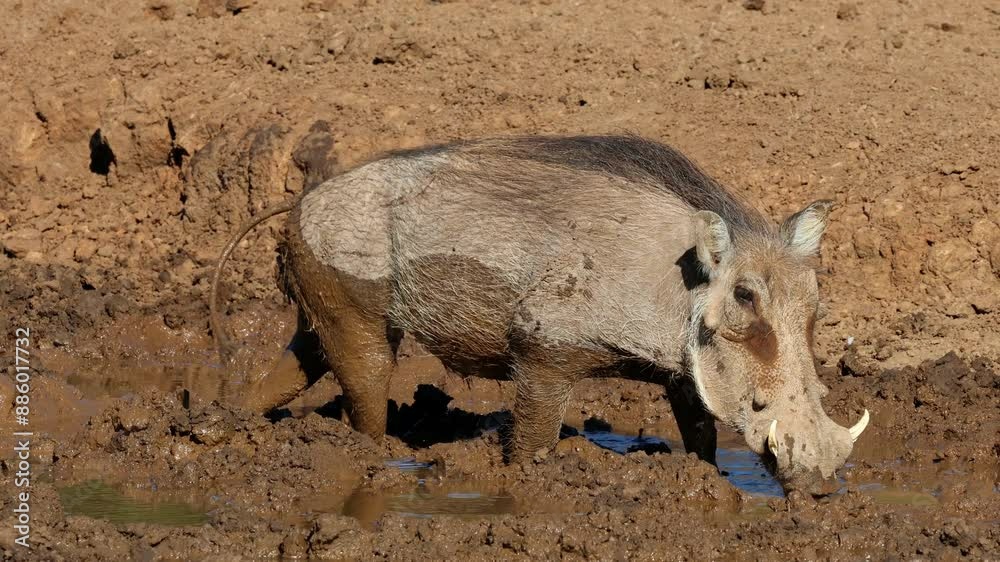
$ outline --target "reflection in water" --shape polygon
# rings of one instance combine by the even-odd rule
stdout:
[[[432,490],[419,483],[413,492],[401,494],[391,494],[368,490],[356,490],[344,503],[342,514],[354,517],[366,525],[370,525],[385,513],[394,513],[411,517],[429,517],[440,515],[467,517],[508,514],[516,513],[516,505],[513,497],[506,494],[491,494],[487,492],[465,489],[454,491],[442,491]]]
[[[360,488],[348,497],[341,508],[341,513],[355,518],[369,526],[385,513],[394,513],[411,517],[429,517],[437,515],[446,515],[463,517],[508,514],[515,513],[517,507],[513,496],[502,492],[494,493],[477,488],[474,483],[427,487],[424,480],[434,474],[435,463],[421,462],[411,458],[386,460],[385,465],[415,475],[418,479],[414,491],[398,493]]]
[[[167,331],[159,317],[126,326],[89,354],[59,348],[46,351],[42,356],[47,368],[66,377],[69,383],[80,389],[85,400],[100,400],[127,395],[152,386],[168,392],[186,389],[194,401],[207,401],[241,395],[246,389],[245,381],[267,369],[294,328],[293,316],[276,321],[270,314],[249,318],[240,337],[251,351],[233,369],[222,368],[212,344],[205,334]],[[387,463],[416,477],[415,489],[390,492],[358,490],[343,503],[342,512],[369,522],[386,512],[423,517],[438,515],[469,516],[514,513],[518,506],[511,495],[486,488],[470,489],[470,484],[425,486],[424,482],[438,467],[404,458]],[[186,503],[161,501],[141,502],[97,481],[60,489],[60,496],[67,513],[106,519],[116,523],[140,521],[174,525],[200,524],[207,519],[205,513]],[[741,439],[717,449],[718,467],[733,485],[760,498],[784,496],[780,485],[764,468],[755,454],[744,447]],[[627,435],[614,432],[609,424],[585,424],[582,434],[597,445],[622,454],[638,451],[663,454],[672,448],[666,440],[656,437]],[[902,490],[874,484],[860,487],[877,502],[913,505],[935,505],[938,500],[932,494]],[[682,445],[675,443],[673,449],[683,451]]]
[[[99,481],[92,480],[58,490],[62,506],[67,515],[80,515],[109,521],[115,524],[140,523],[151,523],[174,526],[201,525],[209,519],[204,511],[186,503],[174,501],[157,501],[145,502],[126,496],[117,490]]]
[[[384,464],[389,467],[398,469],[404,472],[415,472],[421,477],[433,467],[433,463],[418,461],[412,457],[397,459],[386,460]]]
[[[783,497],[784,493],[780,484],[765,468],[756,454],[748,449],[727,449],[719,448],[717,452],[717,463],[719,468],[731,483],[744,491],[754,495]]]
[[[120,398],[152,387],[165,392],[174,392],[187,388],[190,393],[207,402],[235,394],[235,392],[226,388],[227,376],[221,367],[206,365],[179,366],[149,362],[137,363],[109,363],[101,369],[118,376],[99,377],[89,372],[85,373],[73,372],[67,376],[67,383],[79,389],[85,399]],[[118,375],[120,373],[142,373],[134,378]]]

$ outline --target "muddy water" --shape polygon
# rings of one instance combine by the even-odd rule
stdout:
[[[338,513],[352,517],[369,527],[385,514],[397,514],[405,517],[426,518],[441,516],[465,518],[475,518],[511,514],[566,512],[566,507],[532,505],[488,483],[466,482],[439,483],[431,486],[426,481],[435,474],[434,464],[407,458],[386,461],[386,465],[414,475],[412,486],[405,489],[372,490],[361,486],[347,497],[337,496],[315,498],[305,505],[308,511]],[[66,513],[106,520],[116,524],[150,523],[173,526],[199,525],[209,521],[211,498],[192,498],[177,494],[127,494],[97,479],[59,489],[60,500]],[[729,481],[755,498],[744,511],[730,514],[733,518],[744,519],[770,514],[764,499],[784,496],[781,487],[762,467],[751,450],[718,449],[719,468]],[[914,507],[933,507],[940,503],[933,491],[871,483],[858,486],[859,490],[867,494],[878,504]],[[660,439],[603,432],[584,434],[588,439],[602,447],[620,452],[636,451],[636,447],[670,444]]]
[[[78,515],[107,520],[115,524],[146,523],[174,526],[201,525],[209,520],[206,507],[198,502],[172,494],[147,493],[144,497],[130,497],[121,491],[98,480],[91,480],[70,486],[59,488],[60,501],[67,515]]]
[[[383,515],[389,513],[421,518],[438,516],[479,517],[510,514],[565,512],[565,507],[534,505],[492,484],[484,482],[453,482],[436,480],[436,465],[409,458],[387,460],[384,464],[413,476],[412,485],[379,491],[361,486],[345,498],[336,494],[314,498],[302,506],[307,511],[340,513],[357,519],[366,525],[371,525]],[[207,506],[211,498],[203,498],[199,501],[177,495],[149,493],[136,498],[98,480],[89,481],[60,489],[60,498],[67,513],[103,519],[116,523],[142,522],[169,525],[201,524],[208,519]],[[718,449],[719,468],[734,485],[755,496],[763,498],[784,495],[778,483],[764,471],[750,450]],[[582,432],[587,439],[604,448],[622,453],[640,450],[653,451],[670,444],[656,437],[640,437],[608,432]],[[434,485],[427,485],[430,479],[435,479]]]
[[[362,523],[371,524],[385,513],[394,513],[411,517],[430,517],[440,515],[464,517],[509,514],[521,512],[513,496],[502,491],[492,490],[485,484],[472,482],[460,483],[445,483],[431,487],[427,485],[427,480],[438,475],[438,468],[434,463],[417,461],[413,458],[387,460],[385,465],[413,475],[415,479],[412,489],[400,491],[375,491],[361,487],[344,500],[339,512],[359,519]]]
[[[243,394],[247,381],[270,368],[293,328],[290,317],[269,318],[264,315],[246,315],[237,319],[237,333],[241,340],[249,344],[229,370],[220,365],[212,340],[201,330],[170,330],[159,317],[131,317],[97,337],[76,343],[39,350],[33,365],[37,370],[53,376],[54,388],[43,399],[51,403],[59,399],[60,405],[34,420],[36,427],[59,441],[73,434],[93,415],[117,399],[129,397],[148,389],[179,394],[185,391],[192,402],[232,401]]]
[[[79,408],[90,413],[113,398],[128,396],[151,387],[170,392],[187,391],[194,401],[205,402],[240,395],[243,377],[227,373],[216,362],[214,352],[206,338],[169,334],[156,325],[140,325],[125,331],[114,343],[86,354],[52,350],[45,357],[46,365],[80,391]],[[413,478],[408,483],[384,489],[359,488],[346,494],[342,491],[320,494],[302,507],[306,511],[349,515],[368,525],[387,513],[419,518],[444,516],[470,518],[508,514],[544,513],[569,508],[535,504],[490,482],[455,482],[440,478],[435,465],[404,458],[386,461],[386,465]],[[121,523],[142,522],[170,525],[195,525],[207,521],[214,498],[190,494],[183,495],[121,489],[93,479],[58,490],[65,512]],[[784,496],[780,486],[742,442],[742,438],[722,432],[717,457],[720,471],[733,485],[755,498],[754,505],[763,506],[768,498]],[[622,454],[640,451],[655,454],[684,450],[671,424],[656,428],[655,434],[582,420],[572,420],[579,434],[598,446]],[[932,506],[938,504],[938,483],[949,475],[934,473],[905,483],[855,479],[852,484],[878,504],[909,506]],[[289,410],[294,417],[301,417],[323,405],[340,390],[328,379],[320,392]],[[246,361],[267,366],[266,355],[279,349],[273,342],[281,340],[285,327],[258,332],[256,337],[272,341],[268,347],[258,346],[260,356]],[[473,398],[466,391],[458,402],[463,406],[484,401],[485,410],[503,408],[502,398],[481,396]],[[500,417],[496,413],[482,416],[487,431],[496,431]],[[411,378],[428,379],[427,373],[403,376],[400,385],[412,389]],[[905,467],[896,466],[893,473],[905,472]],[[424,363],[412,362],[412,367],[424,368]]]
[[[57,373],[80,392],[85,400],[101,400],[121,397],[149,388],[171,391],[186,389],[200,401],[225,400],[239,395],[244,380],[266,371],[275,361],[284,342],[288,341],[293,328],[290,318],[248,314],[235,319],[237,336],[245,345],[234,359],[234,365],[227,369],[221,365],[212,339],[201,330],[170,330],[158,317],[141,317],[131,318],[110,330],[99,339],[87,341],[80,347],[59,347],[40,351],[40,358],[47,370]]]
[[[346,497],[335,493],[315,497],[299,506],[306,512],[343,514],[354,518],[371,529],[383,515],[392,514],[415,518],[449,517],[478,518],[512,514],[554,514],[572,511],[567,505],[534,503],[489,482],[453,481],[443,478],[434,463],[402,458],[385,461],[385,465],[412,477],[411,484],[382,489],[360,486]],[[66,513],[106,520],[116,524],[149,523],[172,526],[200,525],[210,520],[211,507],[220,498],[200,496],[196,491],[188,494],[158,492],[154,490],[124,491],[98,480],[89,480],[71,486],[59,488],[59,497]],[[755,454],[744,448],[718,448],[717,457],[720,471],[731,483],[751,496],[751,502],[740,511],[713,515],[742,520],[764,517],[771,513],[765,500],[784,495],[780,485],[761,465]],[[873,482],[856,486],[878,504],[903,507],[933,507],[939,504],[938,492],[928,486],[892,485]],[[657,437],[628,435],[609,431],[583,431],[582,435],[600,447],[624,454],[637,451],[662,452],[674,444]]]

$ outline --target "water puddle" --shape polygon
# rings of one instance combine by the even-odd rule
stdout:
[[[784,492],[780,484],[765,468],[756,454],[746,448],[740,448],[737,436],[723,434],[719,442],[731,446],[716,448],[717,464],[720,471],[733,485],[758,499],[739,517],[750,518],[766,515],[772,512],[764,500],[771,497],[784,497]],[[585,431],[580,433],[596,445],[623,454],[639,451],[656,452],[666,450],[683,451],[683,444],[656,437],[640,435],[634,436],[608,431]],[[875,503],[889,505],[915,507],[931,507],[941,504],[936,494],[930,491],[880,483],[865,483],[858,486],[858,490],[870,496]],[[838,493],[845,493],[847,489],[846,483],[841,478],[842,487]]]
[[[369,528],[386,513],[417,518],[448,517],[471,518],[534,512],[538,511],[503,490],[484,482],[436,482],[440,470],[435,464],[408,458],[386,460],[385,465],[414,476],[414,486],[387,490],[357,489],[347,497],[319,499],[308,511],[333,511],[355,518]],[[79,515],[106,520],[114,524],[149,523],[173,526],[200,525],[208,521],[207,509],[189,498],[161,492],[145,492],[134,498],[97,479],[59,489],[60,500],[67,515]],[[718,448],[717,457],[720,470],[733,484],[757,498],[740,513],[727,513],[724,517],[741,519],[766,517],[773,512],[766,502],[769,497],[783,497],[783,491],[775,479],[769,475],[752,451],[733,448]],[[608,431],[583,431],[583,435],[598,446],[624,454],[638,451],[667,452],[672,444],[659,437],[625,435]],[[940,503],[934,493],[868,482],[857,487],[879,504],[915,507],[934,507]]]
[[[879,484],[866,484],[859,486],[859,489],[872,497],[873,501],[880,504],[900,506],[919,507],[933,507],[940,504],[938,498],[933,494],[929,492],[896,487],[889,487]]]
[[[93,480],[58,489],[61,505],[67,515],[79,515],[106,520],[115,524],[148,523],[172,526],[200,525],[208,521],[206,511],[193,505],[174,498],[153,494],[153,498],[147,501],[127,496],[120,491],[100,481]]]
[[[385,465],[414,475],[417,484],[410,490],[383,491],[359,488],[344,501],[339,513],[353,517],[369,526],[386,513],[394,513],[406,517],[427,518],[443,515],[458,517],[477,517],[518,513],[518,504],[512,495],[499,491],[491,491],[489,486],[474,482],[456,483],[444,483],[440,485],[429,486],[425,483],[438,472],[434,463],[421,462],[411,458],[386,460]]]
[[[517,504],[513,496],[501,493],[492,493],[474,489],[475,485],[452,487],[447,486],[443,489],[429,488],[420,482],[412,492],[395,494],[366,490],[358,490],[348,497],[340,513],[356,518],[366,525],[371,525],[385,513],[395,513],[406,517],[429,518],[434,516],[477,517],[496,515],[513,514],[517,512]]]
[[[758,456],[748,449],[731,449],[719,448],[716,453],[718,466],[723,475],[735,486],[752,495],[772,497],[784,497],[784,492],[779,482],[765,469]]]
[[[82,347],[63,346],[41,351],[38,358],[47,369],[60,374],[68,384],[78,389],[84,400],[103,403],[151,388],[170,393],[184,388],[199,401],[223,400],[241,395],[245,376],[256,375],[260,369],[267,368],[280,353],[280,342],[287,341],[294,324],[286,318],[259,314],[240,318],[236,328],[241,341],[245,343],[247,352],[238,356],[234,365],[227,367],[221,365],[213,343],[204,332],[188,330],[170,330],[159,317],[133,317],[110,329],[103,339],[81,343]],[[231,373],[243,373],[235,377]]]
[[[386,466],[397,469],[404,472],[414,473],[421,479],[426,478],[432,472],[434,465],[433,463],[418,461],[414,458],[405,458],[401,459],[392,459],[385,462]]]

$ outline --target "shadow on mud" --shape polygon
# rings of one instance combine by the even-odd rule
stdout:
[[[471,413],[457,408],[447,408],[453,398],[435,386],[428,384],[419,384],[415,392],[413,403],[400,406],[393,400],[388,400],[387,433],[415,449],[425,448],[440,443],[448,443],[482,437],[486,433],[494,431],[505,432],[511,425],[511,414],[507,411],[499,411],[488,414]],[[339,395],[332,400],[316,408],[313,412],[323,416],[347,422],[345,396]],[[275,421],[294,416],[288,408],[280,408],[268,414],[268,419]]]

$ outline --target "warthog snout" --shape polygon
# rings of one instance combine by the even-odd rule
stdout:
[[[753,430],[746,433],[748,443],[760,444],[754,448],[765,460],[765,464],[779,479],[786,490],[796,490],[815,495],[827,494],[836,491],[841,485],[835,480],[836,472],[844,463],[852,451],[853,444],[865,429],[869,420],[869,412],[865,410],[858,422],[849,428],[843,427],[824,416],[820,422],[815,424],[797,424],[788,419],[784,425],[777,419],[758,423]]]

